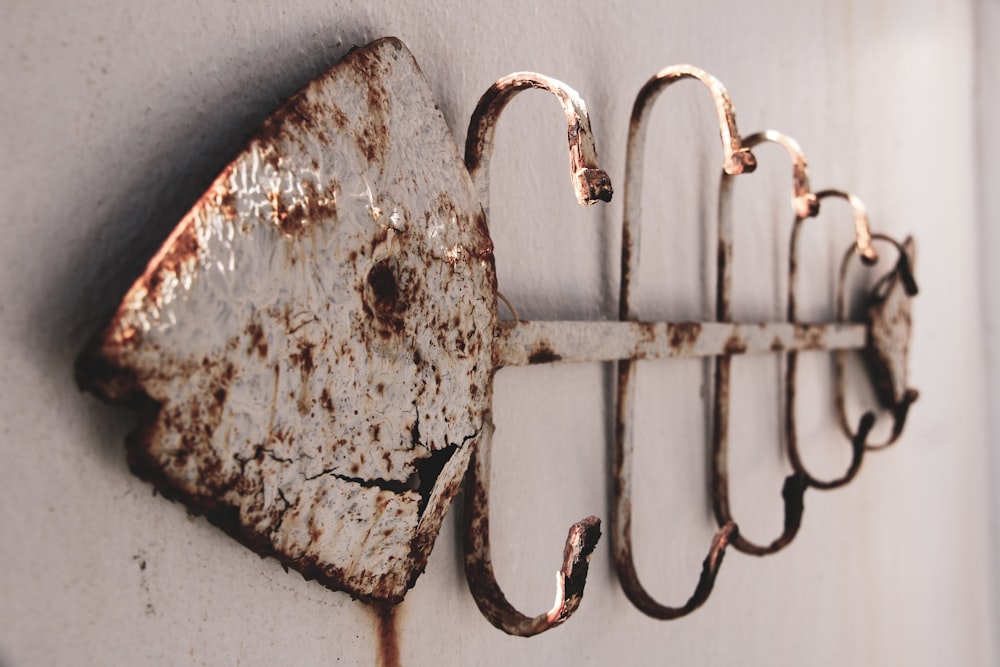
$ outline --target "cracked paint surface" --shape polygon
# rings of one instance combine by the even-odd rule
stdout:
[[[367,600],[398,602],[423,569],[442,520],[456,492],[489,408],[492,339],[496,326],[495,267],[484,215],[451,134],[413,57],[397,40],[385,39],[353,52],[277,110],[180,223],[127,295],[108,327],[80,358],[81,382],[106,398],[144,408],[144,420],[128,442],[131,466],[168,496],[180,499],[262,554],[271,555],[308,577]]]

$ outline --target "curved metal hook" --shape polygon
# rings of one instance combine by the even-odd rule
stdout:
[[[723,169],[729,174],[750,173],[757,166],[753,154],[742,145],[736,126],[734,109],[725,89],[717,79],[700,69],[687,65],[679,65],[660,70],[641,89],[633,107],[627,145],[625,199],[623,224],[620,320],[637,320],[638,316],[633,301],[637,273],[641,202],[641,187],[646,131],[650,111],[658,95],[672,83],[684,78],[694,78],[709,87],[717,110],[725,158]],[[634,563],[631,536],[631,478],[634,443],[632,428],[634,409],[634,362],[627,360],[618,363],[618,395],[615,446],[614,514],[613,547],[617,573],[626,596],[643,613],[661,620],[675,619],[691,613],[706,601],[712,590],[728,544],[739,535],[735,522],[728,522],[715,534],[694,592],[684,605],[677,607],[662,605],[653,598],[640,583]]]
[[[733,521],[729,500],[728,457],[729,407],[730,382],[732,357],[728,353],[716,358],[715,372],[712,473],[713,509],[720,527]],[[716,317],[720,321],[732,321],[731,293],[732,281],[731,270],[733,254],[732,225],[732,198],[733,176],[724,172],[720,184],[719,207],[718,269]],[[782,533],[768,545],[756,544],[738,533],[732,541],[733,546],[743,553],[760,556],[775,553],[791,543],[800,528],[804,505],[804,493],[810,482],[798,469],[785,479],[782,491],[784,510],[784,525]],[[801,166],[799,182],[808,185],[805,161],[793,140],[782,136],[781,143]],[[812,210],[808,197],[803,196],[793,203]],[[766,133],[761,133],[756,141],[764,141]],[[804,192],[798,191],[792,195],[798,198]]]
[[[713,433],[712,477],[713,495],[713,507],[718,523],[724,526],[734,521],[729,501],[728,456],[728,400],[731,371],[731,355],[721,355],[716,361],[714,402],[715,414]],[[740,534],[733,536],[732,545],[743,553],[760,556],[776,553],[792,542],[800,527],[804,506],[804,494],[811,481],[797,470],[785,479],[782,490],[784,510],[784,524],[782,533],[768,545],[762,545],[751,541]]]
[[[640,583],[634,562],[631,535],[632,514],[631,491],[631,478],[634,443],[632,428],[634,408],[634,383],[632,379],[632,361],[623,361],[619,363],[618,406],[618,417],[616,426],[614,472],[614,502],[615,518],[612,537],[616,571],[625,594],[636,607],[648,616],[661,620],[670,620],[682,617],[696,610],[706,601],[712,590],[727,547],[731,540],[738,537],[738,528],[734,522],[727,522],[715,535],[703,564],[696,588],[686,603],[678,607],[666,606],[656,601]]]
[[[811,191],[807,161],[799,143],[793,138],[775,130],[766,130],[743,137],[743,144],[746,148],[751,149],[763,143],[772,143],[782,146],[789,155],[793,165],[791,203],[793,211],[800,218],[815,217],[819,212],[819,198]]]
[[[599,201],[610,201],[613,193],[610,178],[597,164],[597,153],[585,103],[576,91],[558,80],[531,72],[518,72],[499,79],[484,93],[472,114],[466,140],[465,162],[485,212],[489,215],[489,168],[493,148],[496,123],[503,110],[516,94],[531,87],[551,92],[560,102],[566,115],[571,177],[578,201],[582,205],[589,205]]]
[[[865,440],[874,423],[874,414],[869,412],[861,417],[857,431],[852,432],[847,428],[852,448],[852,454],[849,466],[843,475],[832,480],[821,480],[813,476],[806,468],[798,446],[795,403],[798,351],[788,351],[787,358],[785,389],[786,395],[786,449],[793,468],[808,480],[809,486],[822,490],[832,490],[845,485],[854,479],[860,469],[866,445]],[[816,207],[806,210],[797,208],[790,239],[787,314],[788,321],[797,322],[797,307],[798,243],[803,222],[809,217],[814,217],[818,214],[821,200],[830,197],[838,197],[849,201],[854,213],[855,243],[850,252],[856,252],[864,262],[877,261],[878,254],[874,249],[866,211],[861,200],[853,195],[836,190],[825,190],[812,196]],[[795,199],[793,194],[793,209]],[[801,158],[801,149],[798,154]]]
[[[633,106],[627,143],[622,248],[622,275],[620,301],[620,320],[637,320],[633,302],[634,282],[629,278],[637,273],[642,191],[642,182],[645,142],[649,115],[657,98],[671,84],[682,79],[694,79],[704,84],[711,93],[718,117],[724,158],[723,171],[729,175],[754,172],[757,161],[750,150],[744,146],[737,129],[735,110],[726,90],[720,81],[705,71],[690,65],[676,65],[660,70],[642,87]]]
[[[557,574],[557,587],[555,604],[549,611],[534,617],[525,616],[511,605],[496,582],[492,564],[489,531],[489,492],[493,425],[488,419],[467,472],[464,511],[464,535],[465,571],[470,590],[479,609],[494,626],[508,634],[526,637],[535,635],[562,624],[575,612],[581,603],[589,566],[589,559],[600,537],[600,520],[592,515],[570,526],[564,549],[562,566]]]
[[[735,522],[727,522],[715,535],[703,564],[702,571],[694,592],[684,605],[677,607],[665,606],[656,601],[640,583],[633,558],[631,531],[632,518],[631,481],[634,441],[632,429],[634,414],[634,385],[631,361],[620,361],[618,371],[618,404],[615,440],[614,479],[614,504],[613,547],[616,570],[625,594],[638,609],[647,615],[660,620],[672,620],[689,614],[704,604],[712,590],[728,544],[739,535]]]
[[[898,258],[895,267],[875,285],[872,291],[873,301],[868,314],[872,331],[870,348],[900,347],[891,332],[882,333],[886,327],[878,326],[885,317],[880,311],[886,304],[894,301],[897,309],[908,307],[908,301],[919,292],[913,273],[912,238],[902,244],[885,234],[872,234],[873,239],[890,243],[898,250]],[[878,398],[892,413],[893,427],[888,439],[881,443],[865,443],[865,448],[871,450],[883,449],[895,443],[902,433],[911,406],[919,397],[919,391],[906,386],[905,359],[907,343],[903,340],[900,362],[897,355],[870,349],[866,351],[875,380],[874,385]],[[834,371],[837,390],[835,400],[841,428],[852,439],[859,435],[851,431],[846,408],[845,373],[846,352],[836,352]],[[847,319],[846,277],[850,260],[854,254],[854,248],[850,248],[845,254],[841,264],[837,293],[837,319],[843,322]],[[903,322],[908,328],[909,316],[908,309],[903,316],[893,313],[896,327]],[[897,345],[881,344],[886,338]]]
[[[562,624],[574,613],[581,603],[591,555],[600,537],[600,520],[592,515],[570,526],[565,546],[562,566],[557,576],[556,604],[547,612],[532,618],[520,613],[507,600],[496,581],[492,565],[489,532],[489,491],[493,426],[488,418],[469,467],[466,480],[464,545],[466,578],[477,605],[494,626],[512,635],[532,636]],[[548,90],[560,100],[567,119],[571,177],[579,204],[584,205],[612,199],[612,189],[609,177],[597,164],[597,154],[585,104],[576,91],[557,80],[535,73],[521,72],[499,79],[481,98],[472,116],[466,142],[466,165],[485,213],[489,215],[489,165],[494,143],[495,126],[501,112],[516,94],[529,88]],[[516,318],[516,309],[502,297]]]
[[[856,239],[854,248],[865,265],[872,266],[878,261],[878,254],[871,242],[873,237],[870,227],[866,208],[862,200],[852,193],[834,189],[828,189],[816,193],[817,201],[827,198],[840,198],[848,202],[852,210]]]

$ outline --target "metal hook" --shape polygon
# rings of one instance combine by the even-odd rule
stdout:
[[[890,243],[898,250],[898,257],[895,268],[878,281],[871,292],[872,298],[867,315],[871,331],[870,344],[864,351],[879,400],[892,413],[893,427],[888,439],[881,443],[865,443],[865,448],[871,450],[883,449],[895,443],[902,433],[911,406],[919,397],[919,391],[906,386],[906,361],[909,333],[909,300],[919,292],[913,273],[914,242],[910,237],[902,244],[885,234],[872,234],[873,239]],[[845,380],[846,352],[838,351],[835,356],[836,405],[841,428],[849,437],[856,438],[858,434],[852,433],[847,416]],[[852,247],[845,254],[841,264],[837,295],[837,316],[839,321],[847,321],[846,275],[850,260],[854,253]]]
[[[717,113],[724,156],[723,169],[726,174],[734,175],[753,172],[756,167],[756,159],[750,150],[744,147],[737,129],[735,109],[724,86],[718,79],[701,69],[690,65],[677,65],[663,68],[647,81],[640,91],[633,106],[627,142],[622,249],[622,273],[620,301],[620,320],[638,320],[633,305],[632,282],[630,278],[638,269],[637,249],[639,241],[645,142],[649,115],[656,100],[667,87],[682,79],[694,79],[704,84],[710,91]]]
[[[508,601],[496,581],[492,564],[489,531],[489,487],[491,475],[492,441],[493,424],[488,420],[467,473],[464,512],[464,542],[466,578],[475,601],[480,610],[493,625],[508,634],[525,637],[533,636],[562,624],[575,612],[581,603],[589,567],[589,559],[600,537],[600,520],[592,515],[574,524],[569,529],[564,550],[562,566],[558,572],[555,603],[549,611],[534,617],[527,616],[516,610]]]
[[[480,610],[495,627],[513,635],[532,636],[562,624],[576,611],[582,600],[591,555],[600,537],[600,520],[593,515],[571,525],[565,544],[562,567],[558,573],[555,604],[548,612],[532,617],[520,613],[507,600],[496,581],[491,560],[489,532],[489,494],[493,427],[491,416],[487,416],[486,423],[466,476],[464,549],[466,577],[472,594]],[[494,140],[495,126],[501,112],[517,93],[528,88],[539,88],[549,91],[560,100],[567,118],[571,177],[580,205],[589,205],[599,200],[611,201],[612,189],[609,177],[597,164],[597,154],[585,104],[576,91],[559,81],[539,74],[522,72],[510,75],[499,80],[483,95],[472,116],[466,142],[466,164],[485,213],[489,211],[489,166]],[[516,320],[518,315],[511,304],[507,302]]]
[[[747,149],[751,149],[763,143],[773,143],[779,145],[785,149],[791,159],[793,168],[791,206],[796,215],[800,218],[815,217],[819,212],[819,199],[811,190],[808,169],[808,164],[800,145],[795,139],[776,130],[765,130],[743,138],[742,143]]]
[[[553,94],[560,102],[566,115],[571,177],[576,196],[581,205],[589,205],[599,201],[610,201],[613,193],[609,176],[597,164],[597,154],[586,105],[577,91],[558,80],[533,72],[518,72],[499,79],[483,95],[472,114],[466,140],[465,163],[485,212],[489,215],[489,167],[493,148],[496,123],[503,110],[516,94],[530,88],[543,89]]]
[[[715,371],[712,472],[713,506],[718,523],[723,526],[733,521],[729,500],[728,457],[729,395],[732,353],[740,351],[737,347],[717,357]],[[720,182],[717,299],[717,319],[721,322],[732,322],[731,293],[732,278],[731,273],[733,245],[732,236],[732,175],[724,171]],[[764,546],[750,541],[741,534],[734,536],[732,543],[740,551],[753,555],[762,556],[774,553],[788,545],[794,538],[800,526],[804,507],[804,493],[809,484],[808,479],[796,469],[785,481],[782,491],[784,510],[784,526],[782,534],[768,545]],[[797,171],[795,182],[797,187],[807,187],[808,182],[805,161],[793,140],[783,137],[781,143],[801,166]],[[813,208],[801,192],[794,192],[793,207],[809,212]],[[766,132],[755,140],[764,142]]]
[[[816,193],[817,201],[827,198],[838,198],[846,200],[851,207],[854,224],[856,241],[854,248],[864,264],[868,266],[874,265],[878,259],[878,254],[872,243],[872,235],[866,208],[862,200],[852,193],[834,189],[828,189]]]
[[[662,620],[672,620],[689,614],[704,604],[712,591],[728,545],[731,540],[738,537],[738,528],[734,522],[728,521],[714,536],[694,591],[686,603],[678,607],[666,606],[656,601],[643,586],[639,580],[634,561],[631,534],[632,515],[631,489],[631,478],[634,443],[632,428],[634,405],[634,383],[632,379],[632,361],[619,362],[618,387],[619,400],[615,442],[614,514],[615,518],[612,535],[616,570],[624,592],[630,601],[641,611],[650,617]]]
[[[641,203],[641,184],[647,123],[653,104],[661,92],[674,82],[684,78],[694,78],[709,87],[718,113],[726,174],[751,173],[757,165],[753,154],[742,145],[736,125],[734,108],[725,89],[719,81],[702,70],[686,64],[661,69],[641,89],[633,107],[627,145],[625,199],[623,224],[620,320],[639,320],[633,301],[637,274]],[[618,366],[618,394],[615,448],[614,516],[613,545],[617,573],[625,594],[640,611],[654,618],[668,620],[685,616],[701,606],[711,593],[728,544],[739,535],[735,522],[728,522],[714,535],[694,592],[684,605],[677,607],[666,606],[656,601],[640,583],[634,563],[631,535],[632,504],[631,499],[631,482],[634,441],[632,427],[634,416],[634,361],[620,360]]]
[[[877,258],[877,254],[871,244],[871,234],[866,212],[858,197],[835,190],[826,190],[819,193],[806,195],[802,189],[808,190],[808,176],[805,158],[797,142],[776,132],[770,131],[761,135],[760,141],[766,140],[781,143],[789,152],[796,167],[793,185],[793,207],[796,216],[792,228],[790,240],[787,315],[789,322],[797,322],[797,308],[798,242],[803,221],[819,213],[821,200],[828,197],[838,197],[846,199],[853,206],[856,241],[853,250],[865,261],[870,257]],[[848,431],[851,444],[851,460],[844,474],[832,480],[821,480],[815,477],[807,470],[798,447],[795,403],[798,351],[788,351],[785,384],[786,406],[785,411],[786,449],[793,469],[805,477],[811,487],[823,490],[832,490],[847,484],[856,476],[860,469],[865,449],[865,440],[875,421],[874,413],[868,412],[862,415],[857,432]],[[796,205],[803,201],[808,201],[808,206]],[[753,146],[757,143],[757,135],[753,136]]]

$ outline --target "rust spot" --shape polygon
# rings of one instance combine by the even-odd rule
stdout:
[[[747,348],[747,343],[742,339],[739,336],[733,335],[727,341],[724,347],[724,352],[726,355],[739,354],[746,352]]]
[[[533,351],[529,357],[529,364],[542,364],[555,362],[560,360],[561,356],[555,353],[555,352],[548,343],[543,342]]]
[[[783,351],[785,347],[779,336],[775,336],[770,346],[770,349],[775,352]]]
[[[296,403],[299,413],[303,415],[309,414],[313,405],[312,392],[312,374],[314,370],[313,347],[309,345],[300,345],[298,352],[289,355],[290,364],[299,366],[300,378],[299,394]]]
[[[237,214],[235,193],[231,190],[227,188],[218,195],[218,205],[219,209],[227,220],[231,221],[235,219]]]
[[[339,106],[334,103],[331,107],[334,123],[338,129],[343,130],[347,125],[349,121],[347,116]]]
[[[287,207],[283,207],[280,201],[275,201],[277,222],[278,226],[282,233],[288,236],[296,236],[304,230],[308,222],[308,215],[306,207],[300,202],[295,202]]]
[[[384,163],[389,143],[389,137],[387,121],[390,104],[390,97],[383,80],[388,71],[375,55],[364,51],[354,51],[344,61],[349,62],[353,69],[359,86],[364,91],[368,108],[363,127],[355,128],[354,135],[358,148],[370,164]]]
[[[338,184],[331,184],[329,195],[318,192],[314,183],[308,180],[304,180],[299,184],[301,192],[294,195],[283,195],[277,191],[273,191],[268,195],[272,208],[272,220],[287,238],[297,238],[322,221],[336,218],[337,212],[336,201]]]
[[[411,305],[411,295],[420,295],[420,284],[414,268],[403,267],[393,257],[376,263],[367,276],[364,293],[363,310],[374,322],[374,332],[379,340],[388,341],[405,330],[404,316]],[[423,310],[419,298],[415,304],[416,310]],[[415,363],[419,363],[416,352],[414,354]]]
[[[246,332],[250,340],[245,351],[249,354],[256,351],[261,358],[266,358],[268,353],[268,345],[262,328],[259,322],[253,320],[247,327]]]
[[[321,393],[320,398],[320,403],[328,412],[332,413],[334,410],[334,404],[331,396],[328,387],[324,386]]]
[[[796,331],[796,339],[802,344],[800,349],[807,350],[819,350],[823,348],[822,338],[826,328],[823,324],[817,325],[804,325],[801,329]]]
[[[717,275],[721,277],[717,290],[718,295],[716,313],[716,319],[722,321],[728,319],[730,292],[729,283],[731,279],[727,271],[728,259],[730,252],[730,246],[725,239],[720,239],[717,246]]]
[[[683,322],[670,325],[668,333],[670,346],[675,349],[679,350],[688,349],[694,346],[700,335],[702,328],[701,323],[693,322]]]
[[[656,338],[656,327],[655,323],[647,322],[641,322],[639,325],[641,336],[640,340],[644,343],[653,343]]]
[[[387,262],[379,262],[368,275],[368,283],[374,296],[373,305],[376,313],[386,313],[396,310],[399,299],[399,289],[392,266]]]

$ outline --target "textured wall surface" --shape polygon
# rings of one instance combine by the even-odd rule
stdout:
[[[601,159],[620,193],[610,205],[577,208],[566,172],[564,121],[556,103],[540,93],[520,96],[502,118],[493,170],[491,219],[500,288],[526,319],[612,319],[617,307],[625,138],[633,96],[650,75],[664,65],[690,61],[727,84],[744,134],[773,127],[798,138],[811,162],[813,186],[853,190],[868,203],[874,229],[917,236],[921,293],[916,305],[910,382],[922,391],[899,447],[867,457],[857,481],[841,491],[807,493],[803,529],[789,549],[763,559],[729,553],[710,602],[692,616],[669,624],[646,619],[627,602],[614,577],[607,534],[594,555],[583,605],[566,625],[532,640],[506,637],[480,616],[463,580],[456,508],[446,518],[428,567],[396,614],[403,664],[630,664],[989,665],[997,662],[986,367],[978,200],[976,113],[976,38],[989,38],[970,1],[930,0],[824,3],[585,3],[324,2],[236,3],[15,2],[0,27],[0,135],[4,241],[0,246],[0,429],[2,440],[0,528],[0,664],[371,664],[380,651],[379,623],[371,610],[254,554],[129,474],[122,444],[136,417],[76,391],[72,361],[175,225],[271,110],[355,46],[385,35],[399,36],[417,57],[452,131],[461,143],[477,98],[494,80],[515,70],[536,70],[570,83],[587,99]],[[611,367],[583,364],[503,370],[496,378],[492,537],[497,577],[513,604],[533,614],[549,607],[566,526],[589,513],[610,518]],[[706,364],[692,361],[645,362],[639,369],[634,532],[637,569],[654,596],[678,605],[689,596],[713,529],[706,484]],[[646,162],[640,312],[644,318],[706,319],[710,316],[719,149],[709,97],[694,84],[672,87],[656,106]],[[763,540],[781,531],[780,483],[787,470],[780,446],[779,361],[756,357],[733,363],[732,504],[744,531]],[[760,148],[760,170],[737,185],[735,316],[742,319],[780,319],[790,215],[788,160],[780,150]],[[829,363],[820,355],[801,356],[799,418],[806,459],[820,471],[834,473],[847,457],[832,411]],[[806,235],[801,312],[811,319],[831,316],[833,267],[850,240],[849,212],[831,205]]]

